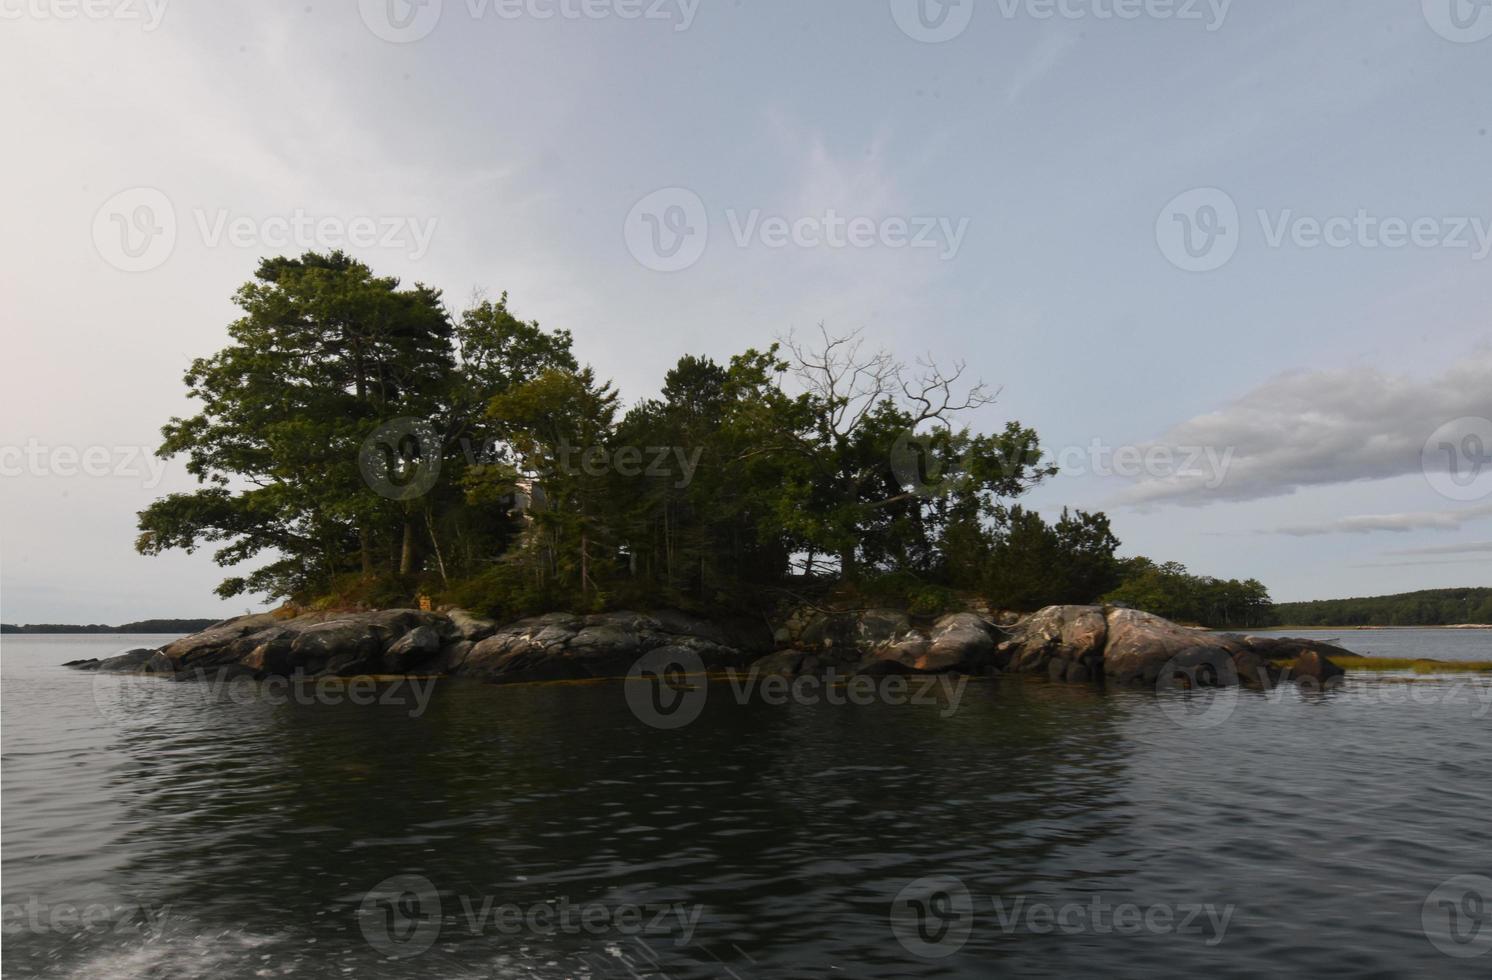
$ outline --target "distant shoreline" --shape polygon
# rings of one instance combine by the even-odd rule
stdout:
[[[1306,625],[1288,625],[1264,627],[1263,631],[1305,630],[1316,631],[1354,631],[1377,630],[1492,630],[1492,624],[1449,624],[1427,625]]]
[[[139,621],[115,626],[100,624],[19,624],[0,623],[0,635],[95,634],[104,635],[113,634],[191,633],[199,632],[221,621],[221,618],[164,618]]]

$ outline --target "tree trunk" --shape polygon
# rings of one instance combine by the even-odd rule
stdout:
[[[415,522],[407,514],[404,523],[403,540],[399,570],[399,574],[407,576],[413,574],[417,571],[417,543]]]
[[[426,507],[425,512],[426,523],[430,535],[438,570],[441,576],[442,582],[448,589],[449,580],[430,508]]]

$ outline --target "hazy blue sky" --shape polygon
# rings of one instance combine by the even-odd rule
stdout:
[[[1003,393],[977,420],[1031,424],[1070,470],[1032,498],[1043,509],[1106,506],[1127,552],[1183,561],[1197,572],[1262,579],[1280,600],[1492,583],[1492,476],[1470,479],[1492,446],[1492,6],[1465,0],[1173,0],[734,2],[699,0],[390,0],[226,3],[0,0],[0,73],[8,149],[0,158],[8,219],[0,259],[5,365],[0,426],[0,613],[7,622],[227,614],[245,607],[210,595],[221,574],[207,555],[134,556],[134,511],[189,479],[174,462],[157,479],[129,447],[154,448],[162,421],[189,410],[179,378],[189,359],[222,346],[233,293],[263,255],[342,243],[378,270],[441,287],[457,306],[474,290],[507,291],[518,314],[575,331],[577,351],[633,399],[652,393],[681,350],[723,357],[793,329],[857,330],[904,357],[960,358]],[[1178,476],[1157,455],[1137,479],[1092,476],[1092,445],[1212,449]],[[91,477],[68,455],[93,449]]]

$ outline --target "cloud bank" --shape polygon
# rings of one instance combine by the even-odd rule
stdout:
[[[1140,479],[1120,496],[1120,503],[1139,506],[1166,504],[1200,505],[1224,501],[1246,501],[1290,494],[1302,488],[1390,478],[1422,472],[1422,451],[1429,436],[1446,423],[1463,418],[1492,419],[1492,350],[1480,350],[1462,359],[1441,375],[1427,378],[1391,375],[1366,367],[1282,374],[1220,409],[1185,421],[1164,434],[1154,445],[1176,448],[1206,447],[1232,455],[1221,483],[1203,473],[1185,473]],[[1384,518],[1347,519],[1368,522],[1423,518],[1427,515],[1388,515]],[[1363,530],[1397,529],[1364,525]]]

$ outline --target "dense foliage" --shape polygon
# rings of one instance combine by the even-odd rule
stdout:
[[[571,334],[517,319],[504,298],[451,314],[437,290],[376,276],[363,264],[336,252],[266,260],[235,296],[243,315],[229,327],[230,346],[192,363],[184,378],[201,411],[165,425],[161,456],[184,455],[200,489],[166,496],[141,512],[137,546],[143,554],[215,543],[218,564],[253,568],[220,584],[218,594],[258,593],[302,603],[390,606],[424,595],[497,614],[628,605],[763,609],[787,594],[833,590],[933,614],[976,595],[1005,610],[1094,601],[1110,591],[1163,614],[1226,625],[1254,618],[1263,588],[1248,582],[1242,594],[1177,579],[1170,566],[1118,562],[1116,540],[1104,515],[1065,511],[1054,525],[1012,502],[1051,473],[1034,432],[1015,421],[992,433],[976,432],[962,420],[993,400],[984,386],[927,361],[910,369],[852,335],[796,339],[741,351],[723,363],[686,354],[668,371],[659,394],[627,407],[616,390],[573,356]]]
[[[1276,604],[1275,614],[1279,623],[1301,626],[1414,626],[1492,624],[1492,587],[1429,590],[1389,596]]]
[[[1122,584],[1106,596],[1107,601],[1131,606],[1178,622],[1193,623],[1223,629],[1259,628],[1273,623],[1273,609],[1267,589],[1257,580],[1224,580],[1190,574],[1183,564],[1172,562],[1157,564],[1148,558],[1140,557],[1122,562]]]
[[[202,488],[165,497],[141,512],[138,548],[145,554],[215,542],[220,565],[257,564],[252,572],[223,581],[218,593],[384,604],[431,592],[494,611],[662,602],[749,603],[793,576],[859,578],[894,569],[942,584],[977,585],[995,538],[999,498],[1014,497],[1046,475],[1035,434],[1015,423],[990,436],[952,425],[957,414],[987,402],[980,385],[956,393],[957,377],[932,368],[912,379],[883,352],[864,353],[856,339],[824,337],[822,347],[748,349],[723,364],[687,355],[667,374],[661,395],[624,410],[616,392],[573,358],[570,335],[514,318],[503,299],[450,315],[437,291],[380,277],[344,254],[266,260],[235,298],[244,315],[230,326],[231,345],[193,363],[184,378],[201,411],[165,425],[161,456],[183,454]],[[919,430],[915,472],[909,487],[892,464],[894,446]]]

